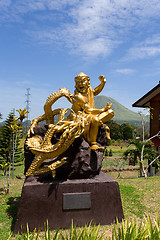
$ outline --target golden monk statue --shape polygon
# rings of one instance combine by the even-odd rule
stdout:
[[[61,88],[60,91],[54,93],[49,96],[44,106],[45,114],[31,121],[31,127],[28,133],[28,137],[34,133],[34,127],[41,121],[46,120],[46,122],[49,126],[49,128],[43,140],[42,140],[37,137],[28,138],[26,142],[29,148],[35,155],[34,161],[32,163],[26,174],[27,176],[40,174],[51,171],[53,177],[55,177],[55,169],[59,167],[65,163],[65,159],[59,160],[50,165],[46,167],[40,167],[43,162],[47,159],[56,157],[60,155],[65,152],[74,141],[77,138],[82,135],[83,135],[90,145],[91,149],[95,151],[98,150],[104,150],[104,148],[99,146],[96,141],[99,127],[101,125],[110,119],[114,116],[114,112],[111,108],[111,104],[107,103],[107,105],[101,109],[95,109],[94,96],[98,95],[102,90],[106,82],[105,78],[102,74],[99,78],[102,83],[94,89],[91,88],[89,76],[81,72],[75,78],[75,90],[73,95],[65,88]],[[65,96],[72,105],[69,115],[65,119],[65,115],[68,109],[58,109],[52,110],[52,106],[61,96]],[[62,134],[59,141],[53,145],[51,142],[52,136],[57,132],[61,132]],[[58,114],[59,115],[58,122],[54,125],[54,116]],[[107,126],[107,135],[108,139],[110,138],[109,133],[109,129]]]
[[[87,140],[91,145],[91,149],[94,150],[100,149],[102,148],[98,146],[96,142],[98,131],[99,126],[103,123],[104,123],[110,119],[114,116],[114,112],[110,109],[112,105],[107,104],[104,108],[100,109],[95,109],[94,96],[98,95],[102,90],[106,82],[106,80],[104,76],[102,74],[99,78],[101,82],[102,83],[93,90],[91,87],[90,82],[90,78],[86,74],[81,72],[75,78],[75,89],[74,93],[71,97],[72,106],[72,110],[77,114],[79,110],[80,111],[84,112],[86,115],[86,119],[89,124],[89,127],[85,130],[84,135]],[[67,120],[73,119],[73,114],[71,111],[71,113],[67,119],[69,119]]]

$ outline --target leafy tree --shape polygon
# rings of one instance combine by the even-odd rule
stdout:
[[[110,133],[111,139],[117,140],[118,139],[122,139],[122,136],[120,130],[120,125],[115,122],[116,121],[110,120],[108,121],[106,122],[108,123],[106,123],[110,129]]]
[[[122,137],[123,140],[126,140],[133,139],[134,133],[135,126],[134,128],[134,126],[129,124],[130,123],[124,123],[120,125],[120,130]]]
[[[26,114],[30,113],[26,110],[26,109],[25,107],[22,111],[22,109],[16,110],[19,114],[19,118],[18,118],[21,122],[26,118]]]
[[[2,119],[2,114],[0,112],[0,119]]]
[[[106,123],[110,129],[110,133],[112,141],[113,139],[116,140],[121,139],[126,140],[133,139],[135,130],[135,127],[134,126],[129,124],[130,123],[124,123],[120,125],[115,122],[116,121],[110,120]]]
[[[11,147],[11,133],[10,124],[13,120],[13,114],[14,113],[10,112],[6,120],[5,119],[5,123],[1,130],[0,135],[0,155],[1,159],[4,159],[7,163],[9,160],[9,155]]]
[[[152,166],[153,163],[157,168],[159,164],[158,164],[157,160],[160,159],[160,153],[159,155],[157,151],[153,151],[149,152],[148,153],[147,159],[149,160],[146,168],[145,170],[144,163],[145,151],[148,144],[150,142],[152,145],[153,147],[153,142],[152,144],[151,140],[156,137],[160,137],[160,130],[158,133],[146,140],[143,140],[143,144],[141,154],[141,160],[140,160],[142,164],[142,168],[145,178],[147,178],[147,172],[150,166]]]
[[[138,112],[139,116],[140,115],[142,122],[143,141],[143,143],[141,153],[141,157],[140,161],[142,165],[142,170],[144,174],[145,178],[147,178],[147,172],[149,168],[153,164],[158,166],[157,160],[160,159],[160,154],[158,154],[158,152],[148,154],[148,160],[149,158],[148,164],[146,168],[144,166],[144,160],[146,147],[149,141],[150,143],[152,139],[156,137],[160,138],[160,131],[156,134],[153,136],[152,136],[146,140],[145,139],[145,119],[147,115],[148,117],[148,111],[150,114],[150,118],[153,119],[153,117],[154,117],[152,112],[150,111],[154,109],[149,106],[146,115],[142,115],[142,112]]]
[[[106,156],[108,156],[108,151],[106,147],[104,154]]]
[[[143,170],[143,161],[141,161],[141,154],[143,147],[144,144],[143,141],[136,140],[132,140],[129,142],[129,146],[133,145],[136,148],[132,149],[127,149],[123,154],[123,156],[127,159],[132,160],[132,165],[135,165],[138,161],[140,165],[140,175],[141,177],[144,171]],[[155,151],[153,149],[152,143],[150,142],[148,142],[145,147],[144,152],[143,150],[144,157],[148,159],[149,158],[151,158],[151,156],[155,156]]]
[[[22,127],[20,123],[19,124],[19,120],[22,121],[25,117],[26,111],[19,109],[21,110],[18,110],[20,114],[20,118],[15,117],[13,112],[10,113],[7,118],[4,125],[1,130],[0,135],[0,165],[4,175],[4,188],[7,194],[9,191],[9,184],[11,169],[12,167],[12,178],[14,178],[14,163],[22,161],[24,157],[23,156],[23,151],[20,147],[21,131],[20,131]],[[6,186],[7,169],[8,171],[8,177],[7,188]]]
[[[3,172],[4,189],[8,194],[8,190],[9,182],[6,183],[7,173],[8,168],[10,173],[11,159],[12,140],[11,133],[10,124],[13,120],[13,112],[11,112],[8,116],[6,120],[5,119],[5,123],[1,130],[0,135],[0,165]]]
[[[112,149],[110,149],[109,153],[109,157],[110,156],[114,155],[112,153]]]

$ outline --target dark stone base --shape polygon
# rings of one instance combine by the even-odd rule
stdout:
[[[47,159],[43,162],[41,166],[45,166],[49,165],[58,160],[61,160],[64,156],[66,159],[66,163],[60,167],[56,169],[56,178],[58,179],[62,179],[66,178],[67,179],[83,179],[92,178],[97,175],[98,175],[101,169],[102,163],[104,156],[104,151],[100,151],[96,150],[96,151],[91,150],[89,143],[83,138],[85,137],[79,136],[81,137],[75,139],[74,141],[64,153],[53,159]],[[97,137],[97,142],[100,147],[104,147],[104,149],[107,145],[106,129],[105,124],[104,127],[100,126],[99,129]],[[26,175],[26,173],[32,162],[35,156],[31,151],[25,143],[24,149],[25,161],[25,168],[24,172]],[[31,137],[36,136],[40,138],[40,139],[44,139],[44,137],[48,129],[48,125],[43,125],[45,126],[36,126],[34,129],[34,134],[31,134]],[[62,133],[59,132],[54,134],[51,141],[53,145],[57,143],[60,139],[60,137]],[[47,177],[46,175],[45,178]]]
[[[44,230],[44,223],[48,220],[50,229],[65,228],[70,228],[72,222],[78,226],[84,226],[92,221],[92,224],[97,224],[106,225],[114,222],[118,218],[120,222],[124,216],[121,201],[118,182],[114,180],[101,171],[100,174],[91,179],[63,180],[57,180],[45,182],[39,182],[36,177],[29,177],[25,180],[24,184],[15,226],[14,231],[16,233],[21,230],[21,225],[24,231],[26,231],[26,224],[28,223],[30,231],[34,230],[35,227]]]

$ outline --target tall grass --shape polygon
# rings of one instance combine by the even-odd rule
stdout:
[[[144,223],[142,220],[139,224],[137,220],[134,220],[136,219],[130,221],[128,220],[123,220],[121,226],[117,220],[117,224],[115,225],[114,226],[112,233],[112,237],[109,237],[109,239],[114,240],[159,240],[160,238],[160,220],[158,215],[152,224],[152,222],[150,217],[149,215],[144,218],[145,219]]]
[[[51,234],[48,223],[44,226],[44,234],[41,238],[40,235],[40,231],[35,229],[34,232],[30,233],[28,225],[27,228],[27,232],[21,234],[14,237],[14,239],[21,240],[38,240],[42,239],[47,240],[104,240],[102,239],[111,240],[159,240],[160,238],[160,219],[158,215],[152,223],[152,221],[149,215],[147,215],[144,219],[144,221],[138,222],[138,221],[134,219],[128,220],[122,220],[122,223],[116,222],[113,227],[112,231],[111,236],[106,236],[105,230],[104,232],[100,231],[100,225],[96,226],[96,225],[92,226],[90,222],[89,226],[85,225],[85,227],[78,228],[72,223],[70,228],[69,231],[65,231],[58,228],[56,232],[55,230],[54,235],[51,238]],[[8,240],[13,238],[12,234],[8,239]]]

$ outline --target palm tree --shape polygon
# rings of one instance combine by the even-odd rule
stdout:
[[[16,110],[19,114],[19,118],[18,118],[21,122],[26,118],[26,114],[30,113],[26,110],[26,109],[25,107],[22,111],[22,109]]]
[[[134,147],[134,149],[127,149],[123,154],[123,156],[127,159],[129,156],[132,160],[132,165],[135,165],[138,161],[140,165],[140,176],[144,175],[143,174],[143,167],[144,163],[142,159],[141,158],[142,149],[144,144],[144,142],[142,141],[136,140],[132,140],[129,142],[129,146],[133,145]],[[152,156],[155,156],[155,150],[154,152],[152,144],[153,143],[149,142],[145,145],[144,153],[143,151],[144,158],[150,159],[154,157]]]

